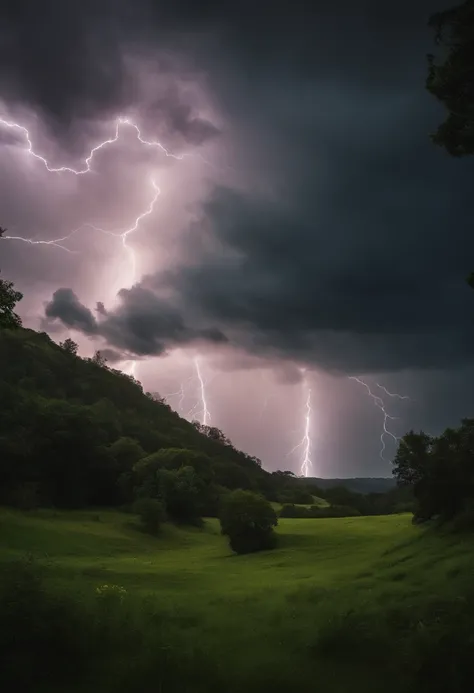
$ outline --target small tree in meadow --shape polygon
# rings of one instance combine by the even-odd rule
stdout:
[[[155,535],[159,532],[161,525],[165,518],[165,513],[163,505],[160,501],[152,498],[142,498],[137,500],[134,506],[134,510],[139,516],[143,530],[150,534]]]
[[[230,547],[233,551],[240,554],[274,548],[276,544],[276,537],[273,529],[277,524],[277,516],[271,504],[263,497],[252,492],[239,489],[227,494],[223,500],[220,514],[221,532],[229,538]]]

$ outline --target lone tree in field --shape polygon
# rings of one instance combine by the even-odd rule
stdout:
[[[220,515],[220,519],[222,534],[228,536],[231,549],[235,552],[241,554],[274,548],[276,544],[276,537],[273,529],[277,524],[277,517],[272,505],[263,497],[250,491],[236,490],[224,497]]]
[[[22,323],[20,318],[14,311],[16,304],[23,298],[22,294],[14,289],[13,283],[0,278],[0,328],[14,329],[21,326]]]

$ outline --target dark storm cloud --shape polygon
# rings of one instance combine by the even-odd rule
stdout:
[[[82,332],[88,335],[95,335],[97,332],[97,323],[91,311],[82,304],[72,290],[67,288],[62,288],[55,291],[52,300],[45,306],[45,315],[52,320],[59,319],[65,326]]]
[[[203,2],[198,11],[192,3],[154,4],[138,3],[130,15],[131,4],[121,2],[99,45],[87,38],[103,24],[105,4],[74,5],[82,20],[64,26],[76,36],[71,45],[88,47],[84,60],[104,59],[107,86],[70,51],[63,69],[81,78],[67,81],[69,88],[39,94],[38,101],[55,103],[58,116],[77,105],[98,111],[121,100],[124,87],[119,48],[124,17],[130,16],[128,31],[148,45],[152,38],[181,47],[178,29],[206,70],[219,102],[249,138],[241,142],[262,179],[276,192],[273,196],[218,187],[203,208],[202,220],[217,241],[216,250],[194,248],[194,261],[168,274],[168,281],[179,300],[171,307],[146,291],[128,296],[120,308],[108,314],[102,330],[111,343],[139,354],[158,353],[170,344],[189,341],[189,315],[202,316],[201,338],[211,324],[218,334],[232,332],[234,342],[252,351],[301,359],[333,370],[369,371],[461,365],[473,357],[472,297],[464,282],[474,256],[474,239],[470,232],[472,163],[451,160],[429,142],[429,133],[444,115],[424,89],[427,51],[433,49],[426,19],[437,7],[427,0],[381,7],[379,3],[326,2],[308,12],[300,3],[278,3],[270,13],[247,14],[248,5]],[[150,101],[162,119],[164,103],[174,126],[194,142],[215,133],[201,122],[169,92]],[[38,90],[47,71],[38,76]]]
[[[193,110],[190,104],[185,103],[181,100],[179,92],[175,88],[169,87],[160,96],[144,109],[140,109],[141,115],[144,115],[148,122],[164,122],[170,132],[180,134],[189,144],[198,146],[215,137],[219,134],[219,129],[210,122],[196,115]]]
[[[112,363],[118,363],[123,361],[128,357],[122,353],[110,348],[105,348],[100,350],[102,356],[105,358],[107,362]]]
[[[102,306],[97,320],[88,308],[81,303],[76,295],[71,289],[65,288],[58,289],[53,295],[52,301],[46,305],[45,312],[47,318],[58,320],[65,326],[95,337],[100,336],[111,346],[135,355],[144,356],[161,355],[170,347],[200,341],[222,344],[226,343],[227,339],[222,331],[213,327],[201,327],[196,329],[187,325],[180,313],[148,289],[136,286],[129,290],[125,288],[119,292],[120,305],[113,311],[105,311]]]
[[[178,135],[191,144],[201,144],[219,133],[217,127],[194,112],[194,108],[176,87],[162,86],[156,94],[147,89],[139,94],[138,61],[148,59],[153,73],[166,75],[173,72],[174,64],[165,54],[171,40],[169,33],[175,25],[174,21],[161,22],[162,13],[147,0],[132,3],[128,0],[56,0],[24,0],[15,3],[2,0],[0,4],[0,91],[10,107],[14,105],[31,107],[49,127],[52,134],[66,146],[79,148],[86,137],[94,137],[95,121],[110,119],[143,101],[142,117],[149,116],[148,126],[153,123],[153,116],[171,133]],[[76,141],[71,143],[72,129]]]

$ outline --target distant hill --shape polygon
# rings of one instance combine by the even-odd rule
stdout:
[[[312,477],[305,480],[308,482],[312,482],[322,489],[329,489],[337,486],[341,486],[353,492],[365,494],[372,493],[383,493],[392,490],[396,485],[395,479],[391,478],[370,478],[359,477],[353,478],[334,478],[332,479]]]

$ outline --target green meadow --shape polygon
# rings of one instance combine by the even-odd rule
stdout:
[[[112,597],[101,617],[119,630],[132,632],[130,650],[121,651],[121,641],[87,677],[87,663],[80,667],[81,675],[61,690],[117,691],[126,689],[166,691],[259,691],[316,690],[323,686],[326,691],[442,691],[443,677],[452,680],[449,646],[462,650],[473,619],[470,592],[474,563],[474,546],[471,538],[412,526],[410,515],[325,519],[283,519],[278,526],[279,544],[277,550],[242,556],[232,555],[216,520],[206,520],[203,530],[165,526],[157,539],[140,532],[132,515],[106,511],[59,512],[42,510],[30,513],[2,510],[0,514],[1,547],[0,558],[4,568],[27,558],[41,575],[41,591],[76,603],[92,619],[96,619],[101,587],[115,585],[125,590],[119,598]],[[138,662],[132,646],[140,641]],[[463,690],[461,679],[456,690]]]

